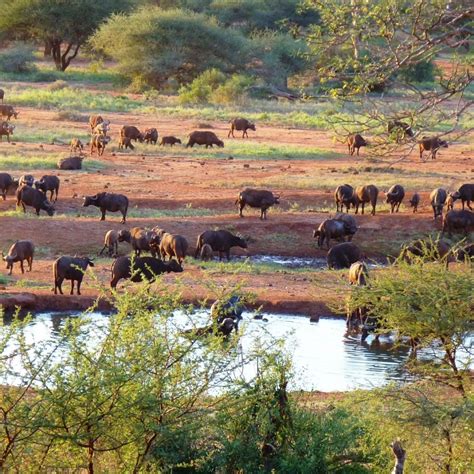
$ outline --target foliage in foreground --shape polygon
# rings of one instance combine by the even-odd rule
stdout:
[[[408,451],[407,469],[411,472],[467,472],[472,466],[472,430],[473,410],[471,385],[464,383],[464,393],[446,387],[445,381],[425,383],[347,395],[343,402],[321,403],[308,395],[287,393],[292,380],[291,360],[286,356],[281,341],[255,339],[252,349],[242,353],[240,333],[227,340],[211,334],[204,336],[199,331],[183,332],[183,327],[196,329],[210,322],[198,320],[192,308],[181,304],[179,293],[168,291],[160,280],[156,285],[139,285],[135,293],[113,294],[116,313],[98,321],[92,314],[53,320],[54,331],[47,339],[34,341],[28,329],[30,320],[15,319],[0,330],[0,372],[2,376],[0,395],[0,469],[29,472],[68,469],[84,469],[90,472],[147,472],[181,470],[196,472],[264,472],[295,473],[328,472],[380,473],[388,471],[393,462],[389,444],[398,436]],[[217,287],[213,290],[220,298],[229,293]],[[455,289],[461,280],[453,279],[448,282]],[[456,318],[454,309],[446,316]]]
[[[191,468],[201,472],[228,472],[234,468],[257,472],[272,464],[293,473],[304,456],[308,472],[332,462],[342,442],[352,453],[354,438],[363,438],[364,433],[343,422],[345,415],[335,418],[341,438],[325,446],[306,459],[302,435],[311,428],[316,445],[322,439],[325,419],[310,419],[302,413],[294,413],[286,392],[290,366],[278,343],[272,351],[269,344],[256,341],[254,348],[244,355],[239,352],[239,336],[226,341],[216,336],[198,336],[198,332],[183,334],[178,318],[184,319],[187,327],[195,327],[191,309],[179,303],[179,295],[165,292],[153,293],[145,285],[135,294],[117,295],[115,302],[117,313],[100,323],[88,314],[59,323],[54,333],[45,340],[34,342],[26,330],[29,320],[16,320],[2,328],[0,340],[2,385],[0,396],[0,415],[2,419],[0,450],[0,468],[39,471],[46,469],[86,469],[90,471],[141,472],[146,469],[165,471],[177,468]],[[243,377],[242,366],[253,364],[254,373]]]
[[[361,307],[366,309],[370,321],[374,321],[378,333],[391,332],[396,333],[400,341],[410,340],[415,350],[414,356],[422,349],[430,355],[430,359],[419,362],[415,359],[412,367],[457,389],[465,397],[470,377],[469,368],[473,361],[470,343],[474,326],[474,274],[471,261],[467,261],[458,268],[449,268],[447,264],[450,254],[440,258],[437,252],[437,241],[430,240],[423,244],[418,255],[405,250],[389,269],[375,273],[366,286],[357,288],[352,294],[350,305],[352,309]],[[442,260],[434,264],[433,260]]]

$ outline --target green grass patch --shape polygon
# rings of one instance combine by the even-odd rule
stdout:
[[[321,270],[313,269],[307,267],[301,268],[292,268],[280,265],[276,263],[260,263],[252,262],[248,259],[243,260],[219,261],[215,260],[211,261],[203,261],[192,258],[187,259],[186,261],[202,269],[209,274],[253,274],[255,275],[280,273],[285,274],[289,273],[306,274],[310,276],[316,272],[320,273]]]
[[[17,142],[36,143],[44,143],[48,144],[59,143],[69,144],[72,138],[79,138],[85,145],[90,139],[90,135],[87,130],[79,132],[70,129],[52,128],[26,127],[21,124],[15,131],[15,137]]]
[[[61,154],[44,156],[45,157],[32,156],[25,154],[8,154],[6,155],[0,154],[0,167],[2,170],[17,171],[48,169],[57,169],[57,163],[60,158],[65,158],[65,155]],[[83,168],[77,173],[95,171],[104,169],[107,166],[105,162],[96,160],[86,159],[82,163]]]
[[[52,82],[56,81],[79,82],[86,84],[103,84],[111,83],[116,84],[123,81],[121,76],[112,69],[102,66],[98,64],[88,68],[71,66],[65,71],[58,71],[50,63],[46,64],[41,62],[35,64],[36,68],[32,71],[20,73],[6,72],[0,72],[0,80],[7,82],[19,81],[24,82]]]
[[[12,279],[11,278],[10,276],[0,273],[0,285],[6,285],[10,283]]]
[[[137,144],[137,150],[151,156],[170,157],[196,157],[204,159],[229,159],[229,157],[238,160],[257,160],[261,161],[268,160],[330,160],[342,157],[343,155],[334,151],[311,146],[299,145],[301,146],[280,144],[260,143],[235,139],[225,140],[225,148],[207,148],[195,145],[192,149],[184,146],[176,146],[171,148],[158,147],[151,145]],[[113,151],[117,150],[116,146],[111,148]]]
[[[85,90],[81,88],[68,87],[56,90],[34,88],[13,88],[8,94],[8,98],[9,102],[15,105],[19,105],[28,106],[45,109],[53,109],[79,111],[126,112],[137,111],[143,106],[143,102],[131,99],[126,96],[116,96],[103,92],[93,92]]]

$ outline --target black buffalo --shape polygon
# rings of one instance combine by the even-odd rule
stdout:
[[[224,253],[229,261],[230,259],[230,247],[236,247],[247,248],[247,242],[242,238],[233,234],[226,230],[218,230],[216,231],[208,230],[199,235],[196,246],[195,255],[196,259],[200,254],[203,246],[207,244],[215,251],[219,252],[219,259],[221,260]]]
[[[129,257],[122,256],[117,258],[112,265],[112,278],[110,283],[111,288],[115,289],[120,279],[129,279],[133,282],[147,281],[152,282],[155,280],[156,276],[164,273],[177,272],[182,272],[183,270],[182,266],[175,260],[171,260],[168,262],[163,262],[162,260],[152,257],[135,257],[133,260]]]
[[[261,210],[261,214],[260,219],[264,220],[266,217],[267,210],[272,206],[279,203],[280,196],[275,195],[271,192],[266,190],[261,190],[246,188],[244,191],[240,192],[238,197],[234,204],[239,204],[239,216],[243,217],[242,211],[246,205],[253,208],[258,208]]]
[[[17,203],[17,207],[22,206],[24,212],[26,213],[26,206],[30,206],[34,208],[38,217],[40,214],[40,210],[46,211],[49,216],[53,216],[55,211],[53,206],[43,193],[31,187],[27,186],[22,187],[17,189],[16,193]]]
[[[121,212],[123,217],[121,223],[125,223],[129,202],[128,198],[125,195],[112,193],[101,192],[93,196],[85,196],[84,198],[83,207],[87,207],[91,205],[100,208],[102,215],[100,221],[105,220],[105,216],[107,211],[112,212]]]
[[[70,294],[73,295],[74,291],[74,282],[77,281],[77,294],[80,295],[80,289],[84,274],[88,266],[94,267],[93,261],[87,257],[78,257],[62,256],[55,261],[53,265],[54,283],[54,293],[57,294],[58,290],[60,294],[63,294],[62,289],[62,284],[65,279],[71,281],[71,287]]]
[[[350,242],[345,242],[336,245],[329,250],[327,256],[327,261],[329,269],[337,269],[350,268],[352,264],[362,259],[362,252],[354,243]]]
[[[46,195],[49,190],[50,194],[50,200],[53,201],[53,196],[55,193],[55,197],[54,201],[56,202],[58,198],[58,193],[60,184],[60,180],[57,176],[51,175],[44,175],[42,178],[34,183],[36,188],[41,191]]]
[[[353,187],[347,184],[345,184],[337,187],[334,195],[336,204],[337,212],[343,212],[343,207],[346,206],[346,212],[349,212],[351,205],[355,206],[356,204]]]

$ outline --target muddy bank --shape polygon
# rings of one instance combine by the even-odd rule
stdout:
[[[24,292],[6,291],[0,293],[0,307],[2,307],[6,315],[10,315],[15,312],[18,307],[24,312],[34,312],[57,311],[67,312],[72,311],[82,311],[86,310],[96,304],[96,310],[105,312],[113,309],[113,305],[110,300],[87,295],[54,295],[48,292]],[[294,300],[278,300],[272,301],[261,299],[257,299],[253,309],[261,308],[265,312],[294,314],[309,317],[316,319],[323,316],[338,316],[331,311],[324,302],[309,300],[296,301]],[[198,297],[192,298],[185,295],[182,299],[183,303],[199,305],[202,298]]]

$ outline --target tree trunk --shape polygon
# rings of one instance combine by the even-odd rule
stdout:
[[[53,59],[57,70],[61,71],[62,70],[61,65],[61,43],[59,40],[55,40],[51,42],[51,47]]]
[[[391,445],[395,458],[395,464],[391,474],[403,474],[404,470],[404,465],[406,457],[406,452],[403,448],[399,440],[395,440]]]
[[[62,45],[61,40],[53,40],[50,42],[53,59],[57,70],[61,71],[65,71],[70,64],[71,60],[73,60],[77,55],[80,49],[81,43],[75,44],[71,43],[66,46],[64,52],[62,52],[61,47]]]
[[[46,40],[44,44],[44,49],[43,53],[44,57],[51,57],[52,55],[52,43],[50,40]]]

